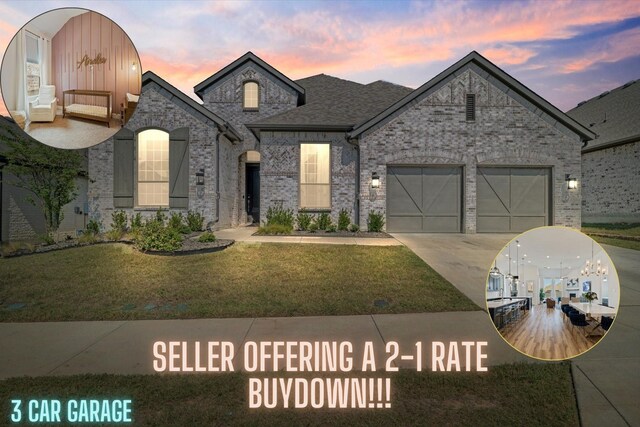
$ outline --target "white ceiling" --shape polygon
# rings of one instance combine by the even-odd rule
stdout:
[[[85,9],[73,8],[64,8],[50,11],[36,17],[25,25],[25,29],[39,34],[50,39],[61,29],[68,20],[75,16],[89,12]]]
[[[500,252],[496,259],[498,268],[502,271],[508,271],[509,266],[508,262],[511,258],[512,273],[515,269],[517,256],[520,261],[520,266],[525,265],[542,269],[550,268],[559,270],[562,264],[564,273],[570,270],[583,268],[587,259],[596,262],[599,258],[606,267],[612,263],[600,245],[587,236],[573,229],[562,227],[546,227],[534,229],[524,233],[513,240]],[[511,256],[509,256],[509,247],[511,251]],[[593,258],[592,255],[592,243],[593,245]]]

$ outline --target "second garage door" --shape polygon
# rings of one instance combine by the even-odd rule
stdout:
[[[550,168],[535,168],[479,167],[477,171],[477,232],[519,232],[549,224],[550,200]]]
[[[462,167],[421,167],[389,166],[387,170],[387,230],[391,232],[461,232],[462,182]]]

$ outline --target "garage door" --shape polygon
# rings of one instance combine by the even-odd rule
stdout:
[[[477,232],[520,232],[536,227],[549,225],[550,197],[550,168],[495,168],[485,167],[477,169]]]
[[[461,212],[462,198],[461,183],[462,167],[411,167],[389,166],[387,170],[387,230],[393,232],[460,232],[461,226]]]

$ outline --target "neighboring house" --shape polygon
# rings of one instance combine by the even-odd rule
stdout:
[[[7,162],[3,153],[7,148],[4,140],[11,137],[9,129],[18,132],[23,132],[12,119],[0,116],[0,238],[0,242],[15,241],[35,241],[46,233],[44,214],[40,208],[32,204],[29,200],[34,197],[33,193],[23,188],[16,186],[17,178],[9,173],[4,168]],[[67,235],[74,236],[80,231],[85,229],[87,218],[87,194],[88,182],[87,178],[78,178],[77,182],[78,188],[78,195],[74,201],[66,205],[63,210],[64,217],[57,234],[57,238],[63,238]],[[86,150],[82,150],[83,154],[86,158]]]
[[[580,103],[577,107],[567,112],[569,116],[578,121],[597,134],[597,138],[586,144],[582,149],[582,222],[587,223],[606,223],[617,222],[640,223],[640,137],[640,80],[634,80],[622,86]]]
[[[220,228],[265,220],[266,209],[276,205],[312,213],[329,212],[335,222],[341,209],[349,211],[352,221],[366,227],[367,215],[374,210],[384,213],[387,231],[438,232],[516,232],[543,225],[580,226],[580,191],[568,189],[566,176],[580,177],[580,145],[595,137],[594,133],[560,111],[474,51],[416,90],[381,81],[364,85],[321,74],[294,82],[250,52],[194,87],[203,104],[199,104],[150,71],[144,74],[139,104],[129,123],[113,139],[89,149],[89,204],[91,217],[108,224],[113,210],[151,213],[161,207],[176,212],[197,211],[204,215],[209,227]]]

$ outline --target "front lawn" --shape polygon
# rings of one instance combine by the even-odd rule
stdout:
[[[587,224],[582,224],[582,232],[586,233],[599,243],[622,247],[636,250],[640,250],[640,224],[636,223]]]
[[[144,254],[124,244],[105,244],[0,260],[0,321],[47,321],[243,317],[331,315],[457,311],[481,309],[404,246],[384,247],[340,245],[266,244],[237,243],[222,252],[184,256],[163,256]]]
[[[173,426],[200,425],[349,425],[427,425],[488,426],[500,425],[539,426],[579,426],[579,417],[572,382],[569,363],[549,364],[498,365],[481,374],[461,372],[437,373],[405,371],[389,374],[378,373],[376,377],[391,377],[391,409],[281,409],[250,409],[247,404],[249,375],[237,373],[226,374],[167,376],[152,375],[141,376],[87,375],[64,377],[17,378],[0,381],[0,418],[8,421],[11,399],[55,398],[64,401],[73,398],[131,398],[133,403],[132,417],[135,425]],[[281,373],[276,377],[287,377]]]

